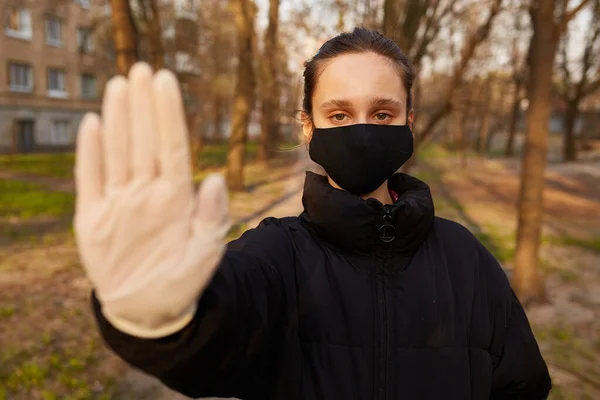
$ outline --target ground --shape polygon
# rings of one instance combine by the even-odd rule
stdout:
[[[0,287],[0,399],[175,399],[180,398],[153,380],[127,367],[106,349],[95,328],[89,305],[89,284],[78,261],[70,223],[73,209],[72,154],[58,156],[2,157],[0,163]],[[600,217],[600,160],[592,156],[584,161],[567,165],[555,163],[548,167],[545,201],[546,215],[541,260],[548,302],[530,307],[527,311],[541,348],[551,370],[555,386],[550,399],[600,399]],[[510,275],[515,236],[519,165],[517,160],[470,158],[467,169],[462,169],[453,155],[436,146],[423,152],[414,174],[429,183],[433,192],[438,215],[459,221],[473,231],[496,256]],[[246,172],[249,191],[230,195],[234,225],[230,238],[234,238],[267,216],[298,215],[305,169],[311,167],[304,157],[304,148],[297,153],[285,154],[269,167],[251,163]],[[210,171],[217,170],[223,154],[220,148],[209,148],[204,155],[211,161],[204,165]]]

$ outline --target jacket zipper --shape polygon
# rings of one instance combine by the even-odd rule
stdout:
[[[389,373],[389,348],[388,315],[387,298],[385,288],[385,268],[387,261],[385,250],[386,243],[389,243],[395,239],[395,228],[392,223],[392,212],[393,206],[388,205],[384,205],[383,214],[383,223],[380,228],[381,246],[376,258],[377,260],[376,279],[378,314],[380,331],[378,336],[379,344],[379,360],[378,367],[376,372],[378,389],[376,398],[385,400],[388,396],[387,387],[391,380],[388,375]]]

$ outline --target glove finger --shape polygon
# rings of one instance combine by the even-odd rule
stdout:
[[[229,224],[229,208],[227,190],[225,182],[222,176],[217,174],[211,174],[204,180],[199,189],[197,197],[197,203],[194,217],[199,226],[211,229],[219,229]]]

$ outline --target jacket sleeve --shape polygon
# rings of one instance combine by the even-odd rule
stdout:
[[[109,347],[128,363],[157,378],[169,387],[189,397],[233,397],[252,399],[264,394],[272,377],[279,346],[277,342],[285,303],[283,284],[279,268],[282,264],[294,262],[292,246],[289,238],[276,222],[264,222],[256,228],[247,232],[239,239],[230,243],[213,279],[198,301],[198,309],[192,321],[182,330],[170,336],[159,339],[143,339],[127,335],[113,327],[103,316],[98,300],[92,294],[92,302],[100,332]]]
[[[524,310],[515,294],[511,288],[507,277],[499,264],[489,251],[479,244],[480,259],[486,271],[487,287],[492,338],[489,350],[492,357],[493,366],[491,400],[543,400],[547,398],[551,388],[551,380],[548,369],[541,353]]]

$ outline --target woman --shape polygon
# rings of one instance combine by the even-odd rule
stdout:
[[[392,41],[364,28],[328,40],[305,68],[304,129],[312,159],[322,165],[328,176],[307,173],[303,197],[304,212],[298,217],[266,220],[225,247],[223,240],[228,228],[226,195],[222,178],[207,177],[196,200],[192,194],[187,135],[175,77],[163,70],[154,77],[146,65],[135,65],[128,81],[117,77],[108,84],[101,125],[97,116],[89,115],[81,125],[76,169],[78,197],[75,221],[80,255],[94,286],[93,305],[101,332],[110,347],[127,362],[163,381],[168,386],[190,397],[218,396],[251,399],[544,399],[551,388],[550,378],[524,312],[499,264],[468,230],[453,222],[436,217],[428,185],[397,171],[413,152],[411,87],[415,75],[405,55]]]

